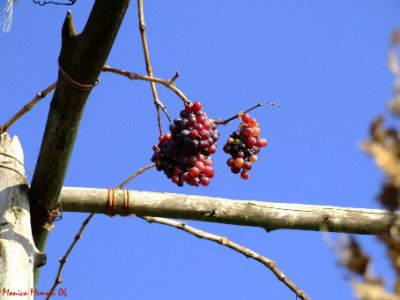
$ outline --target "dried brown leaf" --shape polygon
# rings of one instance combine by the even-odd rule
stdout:
[[[376,281],[372,281],[364,282],[353,281],[352,283],[353,289],[357,297],[361,300],[400,300],[400,296],[389,293],[386,291],[382,283]]]
[[[339,254],[340,256],[340,263],[345,267],[352,272],[361,276],[366,276],[369,264],[369,258],[363,251],[361,247],[358,243],[354,237],[350,237],[350,238],[345,246],[342,246]]]
[[[400,202],[400,191],[398,187],[396,186],[391,182],[385,182],[382,188],[382,190],[378,198],[380,203],[384,208],[388,210],[393,211],[399,208]]]

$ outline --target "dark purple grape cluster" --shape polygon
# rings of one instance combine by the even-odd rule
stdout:
[[[201,102],[196,102],[192,104],[186,104],[184,110],[180,111],[180,116],[174,120],[169,129],[171,133],[166,134],[159,138],[159,144],[152,147],[154,152],[151,161],[155,163],[158,171],[163,171],[170,180],[179,186],[183,186],[185,182],[190,185],[197,186],[201,185],[206,186],[210,184],[210,179],[214,177],[213,162],[210,155],[216,152],[216,143],[219,137],[219,134],[213,121],[208,118],[207,114],[203,111]]]
[[[239,129],[233,132],[229,137],[223,149],[224,152],[229,154],[232,156],[227,160],[227,164],[231,169],[232,173],[236,174],[240,173],[241,178],[245,180],[249,179],[249,172],[252,168],[252,164],[258,159],[257,155],[262,147],[266,147],[269,142],[265,139],[259,137],[260,133],[260,130],[258,122],[248,114],[243,114],[241,117],[241,121]]]

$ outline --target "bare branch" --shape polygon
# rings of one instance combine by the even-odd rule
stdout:
[[[40,92],[37,93],[36,96],[32,99],[21,109],[12,117],[6,122],[2,125],[0,127],[0,134],[7,131],[10,127],[26,113],[32,109],[38,102],[44,98],[51,92],[55,89],[56,85],[56,81],[49,86],[45,89]]]
[[[303,291],[296,286],[294,282],[289,279],[276,265],[274,261],[256,252],[237,243],[230,241],[228,238],[212,234],[189,226],[185,223],[163,218],[153,217],[141,217],[145,220],[151,223],[156,223],[165,225],[173,227],[186,232],[199,238],[208,240],[229,248],[261,263],[273,272],[280,281],[281,281],[301,299],[307,300],[310,299]]]

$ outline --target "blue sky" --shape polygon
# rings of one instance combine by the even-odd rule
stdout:
[[[261,1],[193,1],[144,1],[150,53],[155,76],[169,79],[177,69],[181,74],[176,84],[193,100],[201,100],[211,118],[225,118],[262,100],[279,102],[282,108],[263,107],[252,114],[260,123],[263,136],[269,139],[269,146],[261,152],[248,181],[243,181],[226,167],[221,145],[238,122],[221,129],[220,151],[214,156],[216,176],[208,188],[177,187],[155,170],[147,172],[128,185],[130,189],[193,194],[239,199],[251,199],[265,201],[362,207],[377,207],[375,199],[383,178],[369,157],[360,151],[360,143],[367,136],[369,123],[376,115],[385,113],[385,105],[390,98],[393,79],[385,64],[391,31],[399,26],[399,1]],[[136,218],[107,217],[100,214],[93,219],[66,265],[62,277],[70,299],[296,299],[294,295],[264,267],[230,250],[160,225],[150,225]],[[94,88],[87,104],[65,182],[66,186],[109,188],[115,186],[137,169],[148,164],[158,135],[155,113],[149,85],[143,82],[131,82],[114,74],[101,74],[100,84]],[[0,35],[0,81],[1,99],[0,122],[4,122],[38,92],[56,80],[61,26],[68,8],[61,6],[36,6],[30,1],[17,1],[11,32]],[[227,237],[269,257],[297,284],[314,299],[354,299],[344,273],[337,265],[335,258],[318,232],[280,230],[269,234],[260,229],[188,221],[192,225]],[[144,74],[145,70],[137,22],[136,2],[132,1],[107,63],[112,66]],[[57,222],[47,246],[48,264],[42,269],[39,290],[48,290],[53,282],[58,263],[86,215],[64,213],[62,221]],[[26,166],[33,173],[51,99],[47,98],[9,130],[11,134],[18,135],[24,147]],[[360,237],[376,260],[372,270],[389,276],[388,263],[383,260],[384,250],[375,244],[374,237]],[[83,28],[93,2],[78,0],[72,9],[77,31]],[[181,100],[163,87],[158,87],[160,97],[174,117],[182,108]]]

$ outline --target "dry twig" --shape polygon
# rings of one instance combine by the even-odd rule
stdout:
[[[141,174],[150,169],[154,167],[155,165],[155,163],[153,163],[145,167],[141,168],[137,171],[122,182],[115,188],[117,189],[121,189],[128,183],[132,180],[134,179]]]
[[[40,92],[39,91],[33,99],[32,99],[21,109],[12,117],[6,122],[2,125],[0,127],[0,134],[7,131],[10,127],[26,113],[36,105],[40,100],[44,98],[51,92],[55,89],[56,85],[55,81],[54,83],[49,86],[45,89]]]
[[[62,283],[61,276],[62,271],[69,255],[75,246],[77,242],[81,239],[82,233],[83,232],[93,216],[94,216],[94,213],[91,213],[84,221],[81,226],[78,232],[75,236],[73,241],[63,256],[59,261],[60,263],[58,271],[56,277],[55,281],[48,294],[46,298],[46,300],[50,299],[57,286]]]
[[[138,0],[137,3],[138,8],[139,28],[141,36],[142,44],[144,55],[147,73],[149,77],[153,77],[153,72],[150,60],[150,57],[148,47],[146,32],[146,28],[144,16],[143,2],[142,0]],[[154,82],[150,82],[153,97],[157,112],[157,116],[159,131],[160,136],[162,136],[162,129],[160,111],[160,107],[168,118],[170,122],[171,120],[167,112],[166,107],[159,99],[155,83]]]
[[[163,218],[155,217],[140,217],[142,218],[150,223],[156,223],[165,225],[173,227],[186,232],[199,238],[208,240],[222,245],[242,254],[247,257],[255,260],[261,263],[273,272],[276,277],[281,281],[301,299],[307,300],[310,299],[303,291],[296,286],[294,282],[289,279],[278,267],[277,269],[275,262],[268,258],[255,252],[250,249],[229,240],[228,238],[212,234],[195,228],[187,225],[185,223]]]
[[[174,83],[177,78],[179,75],[178,71],[171,79],[167,80],[155,77],[152,77],[138,74],[133,72],[129,72],[124,70],[111,67],[111,66],[106,65],[102,68],[104,72],[109,72],[121,75],[126,77],[131,80],[141,80],[160,84],[171,90],[185,103],[191,103],[191,102],[183,92],[179,89],[178,89]],[[169,116],[167,118],[171,119]]]

